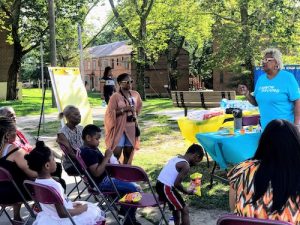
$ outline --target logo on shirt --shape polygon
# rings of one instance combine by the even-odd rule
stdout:
[[[280,91],[279,89],[274,87],[275,86],[261,86],[260,88],[259,86],[259,91],[265,93],[279,93]]]

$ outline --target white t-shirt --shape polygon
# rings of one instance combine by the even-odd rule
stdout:
[[[67,209],[71,209],[73,208],[73,204],[64,194],[64,190],[60,183],[51,178],[52,179],[36,179],[35,182],[41,184],[49,186],[54,188],[61,197],[63,199],[63,203],[64,205]],[[41,206],[43,211],[44,211],[50,215],[54,216],[58,216],[56,209],[54,205],[55,204],[44,204],[40,203]]]
[[[181,161],[188,163],[186,160],[177,156],[168,161],[168,162],[164,167],[160,173],[158,177],[158,181],[159,181],[164,184],[168,186],[173,187],[174,185],[174,183],[179,173],[178,172],[176,168],[176,164],[179,162],[183,162]]]

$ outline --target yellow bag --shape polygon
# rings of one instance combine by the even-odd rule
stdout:
[[[201,196],[201,182],[202,174],[200,173],[195,173],[189,176],[193,180],[191,180],[189,189],[192,190],[194,190],[194,194],[198,196]]]
[[[128,203],[137,203],[141,201],[142,197],[143,196],[139,193],[141,192],[132,192],[134,193],[129,193],[124,195],[119,201],[119,202]]]

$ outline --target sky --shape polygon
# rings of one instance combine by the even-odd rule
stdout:
[[[104,0],[102,4],[101,3],[99,4],[91,10],[91,11],[87,16],[85,21],[87,26],[91,26],[94,27],[92,33],[97,33],[101,28],[101,27],[105,22],[108,15],[111,11],[111,7],[109,3],[109,0]]]

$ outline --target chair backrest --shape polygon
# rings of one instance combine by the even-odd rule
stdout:
[[[13,181],[13,179],[10,173],[5,169],[1,167],[0,168],[0,182],[7,181]]]
[[[259,124],[260,116],[261,115],[253,115],[251,116],[243,116],[242,119],[242,126],[246,126],[255,125]]]
[[[246,217],[237,216],[232,214],[225,214],[220,217],[217,222],[217,225],[290,225],[292,224],[287,222],[275,220],[261,219]]]
[[[76,157],[77,161],[81,167],[82,169],[83,170],[87,170],[87,167],[85,163],[80,154],[80,151],[77,151],[76,153]]]
[[[140,182],[138,181],[150,182],[146,173],[142,168],[135,166],[128,165],[112,164],[107,164],[106,169],[108,176],[119,179],[120,180],[128,182]]]
[[[45,204],[63,204],[63,200],[61,197],[54,188],[46,185],[36,183],[36,182],[25,180],[24,182],[24,186],[34,201]]]

